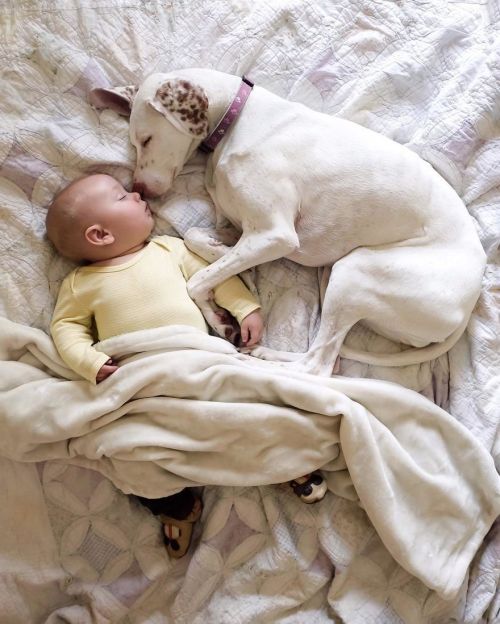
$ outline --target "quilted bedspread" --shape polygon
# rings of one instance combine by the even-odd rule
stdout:
[[[0,250],[0,313],[12,321],[46,331],[59,284],[72,265],[56,256],[44,236],[45,210],[52,196],[62,185],[84,172],[105,171],[129,184],[134,163],[127,122],[110,111],[95,112],[86,101],[90,87],[136,83],[146,73],[178,67],[203,66],[246,76],[272,91],[326,113],[354,120],[409,146],[436,167],[464,199],[488,257],[482,293],[465,335],[448,355],[425,364],[397,369],[375,368],[342,359],[340,375],[394,381],[425,396],[461,422],[500,466],[500,337],[499,332],[500,246],[500,116],[498,104],[500,87],[499,0],[393,2],[388,0],[344,0],[336,2],[217,0],[22,0],[0,6]],[[378,536],[361,505],[331,493],[318,505],[305,506],[286,485],[204,487],[204,512],[188,556],[177,562],[169,561],[162,546],[159,525],[147,511],[99,472],[60,461],[18,462],[0,456],[0,484],[3,500],[0,512],[0,621],[11,624],[42,623],[268,623],[427,624],[496,624],[500,619],[500,529],[496,522],[475,555],[459,595],[446,601],[397,564]],[[265,344],[283,350],[305,351],[315,333],[320,312],[321,272],[283,260],[246,272],[245,279],[259,293],[266,318]],[[167,196],[151,204],[157,216],[156,232],[184,234],[191,226],[213,226],[215,212],[203,188],[202,156],[186,167]],[[348,345],[382,353],[399,348],[359,325],[348,336]],[[33,419],[40,415],[33,400]]]

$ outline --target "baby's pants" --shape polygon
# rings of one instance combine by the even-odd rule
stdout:
[[[156,499],[150,499],[137,496],[136,498],[155,515],[164,515],[169,516],[178,520],[182,520],[186,518],[192,510],[196,498],[191,488],[186,488],[173,495]]]

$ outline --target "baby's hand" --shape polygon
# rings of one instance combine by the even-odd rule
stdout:
[[[114,365],[112,359],[109,359],[99,370],[96,376],[96,383],[99,383],[105,379],[117,370],[118,366]]]
[[[241,324],[241,341],[243,346],[250,347],[258,343],[262,337],[264,326],[263,320],[260,309],[258,309],[251,313],[246,317],[243,320]]]

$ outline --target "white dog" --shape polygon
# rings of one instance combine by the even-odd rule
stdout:
[[[188,288],[193,299],[203,306],[208,294],[218,283],[248,268],[283,257],[307,266],[332,266],[317,335],[307,354],[288,354],[257,346],[252,354],[268,359],[296,361],[291,366],[310,372],[329,375],[339,353],[363,362],[393,366],[421,362],[446,352],[461,337],[478,297],[485,265],[485,255],[468,212],[457,194],[438,173],[411,150],[355,123],[318,113],[300,104],[282,99],[255,85],[239,117],[207,160],[206,185],[219,215],[226,217],[242,234],[235,246],[189,281]],[[111,107],[123,114],[130,114],[130,138],[138,153],[134,182],[148,196],[158,196],[166,192],[181,169],[226,112],[240,86],[241,78],[207,69],[191,69],[149,76],[138,89],[130,87],[113,90],[95,89],[90,100],[98,107]],[[347,333],[358,320],[389,339],[417,347],[391,356],[357,353],[341,347]]]

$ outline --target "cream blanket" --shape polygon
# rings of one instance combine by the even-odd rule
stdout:
[[[96,469],[110,478],[121,490],[151,497],[160,497],[181,487],[200,484],[237,485],[261,485],[281,482],[323,466],[331,490],[343,496],[357,496],[388,550],[401,565],[448,599],[458,592],[472,558],[500,509],[500,481],[490,455],[460,423],[419,394],[392,383],[365,379],[321,378],[295,373],[238,353],[230,343],[184,326],[147,330],[111,339],[99,344],[101,349],[121,362],[121,369],[98,387],[78,379],[64,367],[46,333],[0,318],[0,414],[2,431],[0,453],[16,460],[65,459]]]

